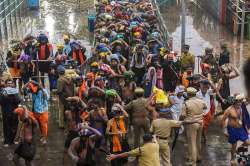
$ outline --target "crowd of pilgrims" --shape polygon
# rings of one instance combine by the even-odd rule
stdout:
[[[8,66],[8,72],[3,73],[1,79],[1,92],[0,99],[3,121],[4,144],[5,148],[14,143],[18,145],[15,151],[13,160],[16,165],[20,164],[19,158],[25,159],[26,165],[34,165],[33,161],[36,149],[34,135],[39,135],[34,128],[40,128],[40,142],[46,146],[48,139],[49,128],[48,124],[51,99],[57,98],[58,104],[57,117],[58,127],[67,133],[65,140],[65,149],[63,157],[63,163],[68,156],[79,166],[101,165],[95,155],[99,152],[110,160],[112,166],[118,166],[125,165],[128,161],[128,156],[139,156],[139,166],[160,166],[160,159],[163,166],[171,165],[169,145],[171,141],[171,132],[176,136],[185,132],[188,146],[188,161],[193,166],[201,160],[201,135],[206,143],[206,135],[209,125],[216,115],[223,114],[225,110],[238,101],[243,102],[243,95],[230,95],[229,80],[239,76],[239,70],[230,63],[230,55],[226,44],[221,44],[221,51],[219,55],[215,55],[212,48],[207,48],[198,65],[202,72],[194,75],[195,63],[195,56],[189,52],[189,44],[183,47],[182,54],[178,56],[166,43],[163,39],[163,35],[159,28],[159,21],[155,15],[155,11],[150,1],[127,2],[121,1],[116,2],[103,0],[96,5],[97,14],[95,24],[95,45],[91,50],[91,57],[86,57],[86,49],[79,41],[71,39],[70,34],[63,34],[63,43],[59,43],[56,47],[50,44],[48,36],[44,33],[34,36],[28,36],[21,41],[13,41],[7,55],[6,61]],[[26,104],[31,96],[31,108]],[[217,109],[218,102],[221,107],[221,113]],[[128,141],[128,136],[133,137],[132,141]],[[45,84],[47,79],[49,83],[49,87]]]

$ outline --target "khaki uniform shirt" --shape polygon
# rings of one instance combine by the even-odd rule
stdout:
[[[57,92],[59,96],[60,101],[65,105],[67,103],[66,99],[67,97],[71,97],[74,96],[74,84],[72,80],[71,79],[64,76],[60,76],[57,83]]]
[[[139,166],[160,166],[159,149],[159,144],[157,143],[147,143],[142,146],[142,147],[134,149],[129,152],[129,156],[139,157]]]
[[[152,132],[158,137],[165,138],[169,138],[171,133],[171,129],[176,127],[180,127],[181,126],[181,122],[179,121],[174,120],[170,120],[162,118],[163,119],[157,119],[152,122],[151,129],[150,128],[151,132]]]
[[[193,117],[201,115],[203,114],[203,110],[207,108],[206,103],[202,100],[196,97],[193,97],[189,99],[185,102],[184,101],[182,116],[186,117],[184,118],[186,119],[191,120],[198,119]]]
[[[186,54],[182,54],[180,59],[182,71],[184,71],[188,68],[190,67],[193,68],[195,63],[195,59],[194,55],[190,54],[192,53],[188,53]]]
[[[138,121],[143,120],[143,121],[147,120],[149,115],[149,111],[146,108],[147,100],[146,98],[139,98],[137,99],[132,101],[128,104],[125,106],[125,110],[131,113],[133,121],[133,124],[137,122]]]

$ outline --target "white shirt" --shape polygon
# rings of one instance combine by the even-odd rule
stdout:
[[[175,104],[172,105],[170,109],[171,109],[174,121],[175,120],[179,120],[179,116],[180,116],[182,112],[182,107],[184,102],[184,98],[182,95],[180,98],[176,96],[170,96],[170,97],[174,102]]]
[[[207,107],[208,108],[203,110],[203,111],[205,115],[210,111],[210,97],[212,93],[212,89],[209,89],[204,96],[201,91],[201,90],[197,92],[196,96],[201,99],[206,103]]]

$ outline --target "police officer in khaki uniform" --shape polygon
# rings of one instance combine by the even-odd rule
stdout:
[[[136,88],[135,91],[135,95],[137,99],[134,100],[125,106],[125,110],[129,113],[132,119],[133,132],[134,138],[134,146],[135,148],[139,146],[140,142],[140,140],[142,137],[143,136],[141,131],[143,130],[145,134],[149,132],[150,125],[149,112],[146,107],[147,105],[147,99],[143,97],[144,95],[144,89],[140,88]]]
[[[179,127],[181,126],[181,122],[180,121],[172,120],[170,119],[172,118],[170,109],[160,109],[159,112],[159,118],[155,120],[153,120],[150,131],[155,134],[157,139],[158,144],[159,142],[161,160],[162,162],[162,166],[171,166],[170,156],[170,152],[169,143],[171,131],[172,128]]]
[[[201,141],[203,125],[201,121],[200,123],[188,124],[185,125],[187,137],[188,149],[188,155],[189,162],[192,166],[196,166],[197,162],[201,161]],[[202,100],[196,97],[197,90],[193,87],[189,87],[188,89],[187,87],[188,100],[184,102],[183,110],[182,114],[182,118],[184,118],[184,120],[191,120],[191,121],[195,119],[203,119],[203,110],[207,108],[206,103]]]
[[[153,120],[150,130],[150,131],[156,135],[157,141],[159,143],[161,160],[162,162],[162,166],[171,166],[170,155],[169,143],[171,132],[172,129],[181,127],[182,124],[190,124],[202,122],[200,119],[194,119],[190,121],[188,120],[182,121],[172,120],[172,118],[171,109],[162,107],[158,109],[158,112],[159,118],[155,120]]]
[[[184,45],[184,47],[183,54],[182,54],[180,59],[181,65],[181,71],[184,72],[188,70],[188,69],[192,69],[193,72],[195,65],[195,56],[189,52],[189,50],[190,46],[188,45]]]

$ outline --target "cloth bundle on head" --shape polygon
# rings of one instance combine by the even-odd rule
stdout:
[[[108,55],[108,53],[106,52],[102,52],[98,55],[100,55],[100,57],[107,57]]]
[[[41,33],[40,35],[39,33],[38,40],[40,42],[48,43],[46,42],[48,42],[48,38],[46,34]]]
[[[84,49],[87,49],[82,45],[81,41],[74,41],[70,43],[70,46],[75,49],[77,50],[82,49],[86,50]]]
[[[65,72],[65,77],[72,78],[74,78],[79,77],[79,76],[74,69],[66,69]]]
[[[119,111],[124,110],[122,106],[120,104],[116,103],[112,106],[112,109],[110,110],[115,111]]]
[[[106,73],[111,73],[112,71],[112,70],[109,65],[105,64],[101,64],[100,66],[100,70]]]
[[[159,38],[160,37],[160,33],[158,32],[154,32],[150,35],[154,38]]]
[[[115,60],[119,62],[120,61],[118,55],[117,54],[113,54],[111,55],[110,55],[109,59],[110,61]]]
[[[185,92],[185,87],[182,85],[180,85],[176,87],[175,92],[176,94],[180,93]]]
[[[168,95],[161,89],[159,89],[155,87],[153,87],[153,93],[155,96],[155,103],[158,104],[163,104],[165,106],[169,106],[170,104],[168,97]]]
[[[117,90],[111,89],[110,90],[106,90],[105,94],[107,98],[108,97],[114,97],[118,96],[117,92],[115,91]]]
[[[91,67],[98,67],[99,66],[98,62],[93,62],[92,64],[91,62]]]
[[[6,71],[4,72],[3,73],[1,77],[1,78],[5,83],[5,81],[10,79],[11,81],[13,79],[11,75],[11,73],[10,73]]]
[[[160,56],[165,56],[165,54],[166,54],[168,50],[166,48],[162,47],[160,49]]]
[[[130,29],[134,28],[135,27],[139,24],[137,21],[132,21],[130,24]]]
[[[133,35],[135,38],[139,38],[139,40],[142,36],[140,32],[137,32],[133,33]]]
[[[100,35],[104,36],[107,31],[107,29],[103,27],[103,28],[100,29]],[[105,43],[104,41],[103,43]]]
[[[101,0],[101,3],[106,4],[108,4],[109,1],[107,0]]]
[[[58,44],[57,45],[57,49],[63,49],[64,47],[65,46],[61,43],[60,43]]]
[[[124,74],[125,79],[129,79],[130,80],[134,78],[135,74],[133,71],[129,70],[130,71],[125,71]]]
[[[109,39],[105,37],[104,37],[100,40],[103,44],[104,43],[108,44],[109,43]]]
[[[105,43],[100,43],[96,48],[97,51],[102,52],[108,52],[109,50],[106,45]]]
[[[26,61],[31,61],[31,57],[27,54],[23,53],[22,55],[21,53],[20,59],[19,57],[18,61],[23,61],[28,62]]]
[[[110,4],[111,5],[113,6],[117,4],[116,3],[115,1],[111,1]]]
[[[113,19],[113,17],[111,15],[107,14],[105,14],[104,17],[106,21],[109,21]]]
[[[70,39],[69,35],[63,35],[63,39],[66,40],[70,40]]]
[[[18,57],[20,55],[21,51],[20,50],[16,50],[12,49],[9,51],[11,52],[11,56],[14,57]]]
[[[71,43],[70,42],[70,46],[75,49],[77,50],[81,48],[80,44],[78,42],[74,41]]]
[[[187,93],[193,95],[194,95],[198,92],[197,91],[196,89],[192,87],[188,87],[187,89]]]
[[[60,74],[64,74],[65,73],[65,69],[64,66],[60,65],[57,67],[58,74],[59,73]]]

